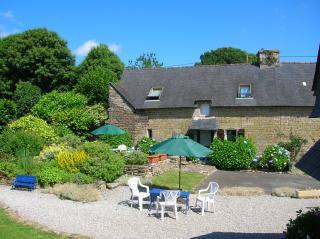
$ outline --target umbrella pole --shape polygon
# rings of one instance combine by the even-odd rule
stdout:
[[[181,190],[181,157],[180,155],[179,166],[179,190]]]

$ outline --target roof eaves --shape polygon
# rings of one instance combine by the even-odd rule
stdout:
[[[316,68],[315,72],[314,79],[312,87],[312,90],[315,91],[317,86],[318,83],[319,85],[320,81],[320,44],[319,47],[317,61]]]
[[[109,83],[110,86],[122,97],[129,106],[135,110],[136,110],[136,108],[130,101],[123,91],[123,90],[119,88],[115,85],[113,83]]]

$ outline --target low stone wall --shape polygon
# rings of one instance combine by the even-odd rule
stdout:
[[[124,169],[124,173],[128,175],[142,176],[146,176],[148,174],[152,172],[152,167],[151,167],[148,165],[126,165]]]

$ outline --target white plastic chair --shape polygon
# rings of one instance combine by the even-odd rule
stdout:
[[[201,214],[203,217],[204,213],[205,206],[207,203],[207,208],[209,212],[210,209],[210,205],[211,203],[213,207],[213,211],[215,214],[215,202],[214,204],[215,195],[217,192],[219,188],[219,187],[218,183],[214,182],[209,182],[208,188],[199,190],[198,195],[196,199],[195,207],[199,206],[198,205],[198,202],[201,202]]]
[[[122,151],[127,151],[127,146],[123,144],[122,144],[118,146],[117,149],[117,150],[121,152]]]
[[[139,209],[141,212],[142,208],[143,198],[148,198],[150,195],[148,186],[142,184],[139,178],[135,177],[128,179],[128,185],[131,191],[131,200],[130,198],[131,204],[131,208],[133,203],[134,198],[137,198],[138,200]],[[146,192],[139,191],[139,187],[145,188],[146,190]]]
[[[164,213],[165,207],[172,207],[174,210],[175,214],[175,218],[178,219],[177,210],[177,199],[180,195],[180,191],[172,190],[165,190],[160,192],[160,196],[157,197],[157,207],[156,205],[157,215],[158,213],[159,207],[161,207],[161,219],[163,222],[164,218]]]

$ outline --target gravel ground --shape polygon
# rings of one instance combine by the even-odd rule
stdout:
[[[130,208],[127,203],[130,193],[127,187],[120,187],[111,191],[107,191],[104,199],[93,203],[80,203],[67,200],[60,200],[55,195],[44,194],[37,190],[32,192],[12,190],[7,186],[0,185],[0,202],[7,205],[25,219],[44,225],[55,231],[84,235],[95,238],[251,238],[284,238],[282,232],[286,228],[286,224],[291,217],[295,217],[295,212],[301,208],[320,206],[320,199],[312,199],[306,200],[300,199],[280,198],[268,196],[250,197],[228,197],[218,196],[216,200],[216,214],[206,212],[203,217],[196,211],[191,211],[186,215],[179,211],[179,220],[173,219],[173,212],[169,213],[164,222],[154,215],[154,210],[149,216],[147,208],[140,212],[135,208]],[[194,195],[191,196],[191,206],[194,202]]]

